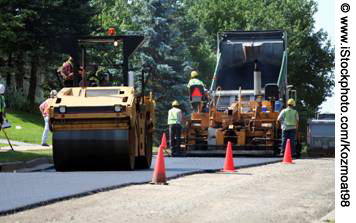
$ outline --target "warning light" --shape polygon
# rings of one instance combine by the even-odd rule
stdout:
[[[119,46],[120,42],[120,40],[116,40],[115,39],[114,44],[115,47]]]
[[[109,27],[107,34],[110,36],[115,36],[116,35],[116,31],[115,28],[111,27],[110,29]]]

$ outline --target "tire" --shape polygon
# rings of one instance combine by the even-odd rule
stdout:
[[[280,150],[279,146],[274,146],[273,151],[273,156],[280,156],[281,148]]]
[[[145,156],[141,156],[136,158],[136,168],[139,169],[146,169],[150,168],[152,160],[152,133],[146,133],[145,142]]]
[[[298,158],[298,160],[301,156],[302,147],[301,143],[298,143],[297,141],[296,150],[296,158]]]
[[[58,148],[56,148],[54,141],[53,144],[53,158],[54,166],[57,172],[58,171],[69,171],[70,169],[69,163],[67,162],[66,155],[65,151],[62,150]]]

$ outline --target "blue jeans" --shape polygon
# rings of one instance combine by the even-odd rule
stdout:
[[[296,154],[296,147],[295,149],[296,141],[296,129],[291,129],[289,130],[283,130],[282,133],[282,145],[281,152],[284,153],[287,141],[287,139],[290,139],[291,148],[291,152],[294,157]]]
[[[49,118],[50,117],[46,116],[44,118],[45,125],[42,137],[42,139],[41,143],[43,144],[47,144],[48,135],[49,129],[49,124],[48,120],[49,122]]]

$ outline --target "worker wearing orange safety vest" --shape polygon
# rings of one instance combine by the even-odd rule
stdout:
[[[49,146],[47,143],[49,127],[49,119],[48,115],[50,107],[51,104],[53,99],[56,97],[57,93],[57,91],[56,90],[52,90],[50,93],[50,97],[42,103],[39,107],[40,110],[44,119],[45,123],[45,125],[42,137],[42,146]]]
[[[172,156],[178,155],[180,152],[180,142],[181,132],[183,121],[183,117],[181,109],[179,109],[179,104],[176,100],[172,102],[172,108],[169,110],[168,115],[168,119],[167,123],[169,126],[169,141],[172,153]]]
[[[287,139],[290,139],[291,144],[292,156],[296,157],[296,131],[298,127],[299,117],[298,112],[294,109],[295,103],[294,99],[289,99],[287,103],[288,107],[280,112],[278,119],[282,124],[282,140],[281,155],[285,154],[284,153],[285,148]]]

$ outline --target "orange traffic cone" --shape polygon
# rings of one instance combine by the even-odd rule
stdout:
[[[291,149],[290,143],[290,139],[287,139],[287,142],[284,155],[283,163],[286,164],[293,164],[292,160]]]
[[[223,172],[235,172],[234,162],[233,158],[232,149],[232,145],[230,141],[229,140],[227,147],[227,149],[225,159],[224,168]]]
[[[165,152],[169,155],[171,155],[167,149],[167,144],[166,135],[164,131],[163,133],[161,143],[160,148],[161,146],[164,151]]]
[[[165,163],[164,159],[163,150],[162,146],[160,146],[158,154],[156,161],[155,167],[152,179],[151,184],[162,184],[167,185],[166,179],[165,168]]]
[[[164,149],[168,148],[167,147],[166,134],[163,132],[161,143],[161,145],[163,148]]]

